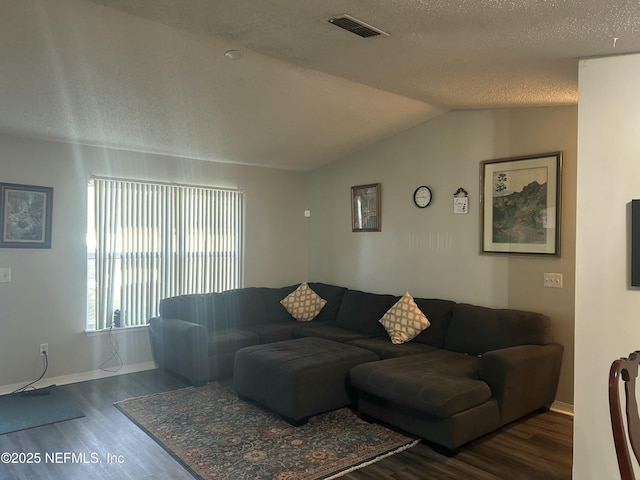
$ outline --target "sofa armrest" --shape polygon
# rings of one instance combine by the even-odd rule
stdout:
[[[207,329],[203,325],[176,319],[167,319],[159,317],[154,317],[149,321],[152,350],[154,359],[159,366],[174,372],[186,378],[195,385],[201,385],[207,382],[209,374],[208,370]]]
[[[481,358],[479,371],[480,379],[486,382],[491,388],[493,397],[498,401],[501,414],[501,424],[505,424],[537,409],[550,407],[555,398],[559,378],[563,347],[557,343],[546,345],[524,345],[486,352]]]

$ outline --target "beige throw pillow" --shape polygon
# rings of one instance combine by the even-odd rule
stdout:
[[[322,308],[326,305],[327,301],[323,299],[310,288],[306,282],[302,282],[299,287],[286,297],[280,302],[295,319],[299,321],[311,321],[318,315]]]
[[[409,341],[430,326],[430,322],[417,305],[411,295],[407,292],[395,305],[391,307],[379,321],[384,326],[390,337],[393,344],[401,344]]]

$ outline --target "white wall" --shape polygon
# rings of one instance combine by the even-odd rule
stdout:
[[[544,312],[552,318],[554,340],[566,346],[557,400],[573,404],[573,341],[575,209],[575,177],[577,134],[577,107],[452,112],[381,142],[346,159],[309,174],[309,204],[311,211],[309,226],[310,278],[373,292],[403,294],[406,290],[420,297],[437,297],[488,306],[519,308]],[[564,151],[564,170],[562,230],[563,245],[561,259],[479,255],[479,183],[480,161],[542,152]],[[351,232],[350,186],[378,182],[382,184],[381,233],[355,233]],[[423,211],[415,207],[411,199],[415,188],[422,184],[430,186],[433,192],[433,203]],[[470,197],[469,215],[453,215],[453,194],[460,187],[467,189]],[[551,289],[542,287],[543,272],[563,272],[565,289]]]
[[[244,189],[246,210],[245,285],[279,286],[307,279],[307,255],[304,210],[306,187],[304,174],[278,170],[181,159],[45,141],[30,140],[0,135],[0,182],[48,186],[54,187],[53,240],[51,249],[0,249],[0,267],[12,268],[12,283],[0,283],[0,387],[35,380],[42,370],[42,360],[37,353],[40,343],[48,343],[50,351],[49,377],[67,376],[96,370],[111,355],[105,335],[87,336],[84,332],[86,304],[86,187],[89,175],[105,175]],[[128,366],[152,361],[147,329],[119,333],[120,355]]]
[[[579,149],[576,266],[576,344],[574,446],[574,478],[581,480],[619,478],[611,431],[607,390],[608,372],[612,361],[640,348],[640,291],[630,287],[630,212],[629,201],[640,196],[640,92],[637,85],[640,74],[640,55],[585,60],[580,62],[579,102]]]

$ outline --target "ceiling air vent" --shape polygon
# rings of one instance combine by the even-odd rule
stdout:
[[[388,33],[376,28],[348,15],[344,14],[337,17],[330,18],[328,21],[337,26],[362,37],[371,37],[380,35],[384,35],[388,36]]]

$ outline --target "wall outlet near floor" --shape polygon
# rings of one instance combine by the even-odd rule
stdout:
[[[543,282],[544,287],[555,288],[563,288],[563,274],[559,273],[544,273],[544,284]]]
[[[40,348],[39,350],[40,356],[48,356],[49,354],[49,350],[48,343],[43,343],[45,344],[40,344]]]

